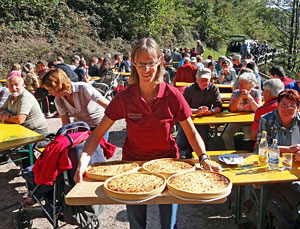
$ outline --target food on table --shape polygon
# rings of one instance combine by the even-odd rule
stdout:
[[[190,161],[186,160],[170,158],[164,158],[162,159],[158,159],[154,160],[144,163],[142,167],[145,171],[158,173],[163,175],[167,178],[170,176],[179,172],[194,170],[196,168],[194,163]]]
[[[169,178],[167,184],[169,191],[174,194],[181,197],[191,199],[213,199],[218,198],[230,193],[232,187],[232,183],[230,179],[223,175],[214,172],[206,171],[191,171],[187,172],[179,173],[174,175]]]
[[[87,177],[91,179],[100,180],[105,180],[110,177],[121,174],[129,172],[134,172],[138,171],[139,167],[138,163],[133,162],[119,161],[114,161],[110,162],[97,162],[90,166],[88,168],[86,172]]]
[[[122,200],[136,200],[134,201],[144,200],[155,196],[161,193],[164,189],[166,185],[166,181],[165,177],[159,174],[144,172],[137,172],[133,173],[128,173],[120,175],[107,179],[104,185],[104,190],[107,195],[114,198]]]

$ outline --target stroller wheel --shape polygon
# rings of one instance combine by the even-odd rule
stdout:
[[[12,222],[14,226],[14,228],[18,229],[22,229],[26,228],[31,229],[33,223],[29,216],[29,215],[26,211],[22,210],[19,210],[12,218]]]
[[[93,217],[90,223],[86,225],[86,227],[84,228],[89,229],[96,229],[100,228],[100,223],[97,217],[95,217],[97,216]]]

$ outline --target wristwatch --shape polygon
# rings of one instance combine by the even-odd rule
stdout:
[[[199,157],[199,162],[202,167],[202,164],[204,160],[209,160],[209,158],[207,154],[206,153],[202,153]]]

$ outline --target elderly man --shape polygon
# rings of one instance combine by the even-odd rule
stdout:
[[[197,45],[196,50],[199,55],[203,56],[203,54],[205,51],[205,49],[200,40],[198,40],[196,41]]]
[[[264,89],[262,93],[265,102],[263,106],[260,107],[256,109],[254,121],[252,127],[251,139],[256,142],[258,128],[259,126],[259,122],[261,118],[261,116],[276,109],[277,109],[278,104],[277,97],[280,92],[284,90],[284,86],[283,82],[279,79],[270,79],[264,83]]]
[[[191,64],[190,61],[191,61],[189,57],[185,57],[184,60],[184,64],[178,68],[174,79],[174,86],[177,87],[183,94],[185,87],[180,87],[176,86],[176,82],[184,82],[193,83],[196,81],[196,77],[195,76],[197,71],[197,67],[196,66]]]
[[[30,129],[43,135],[47,135],[47,129],[48,125],[46,120],[41,110],[37,101],[33,95],[24,88],[24,81],[21,76],[21,72],[17,71],[12,71],[6,75],[7,81],[7,86],[11,94],[8,98],[4,104],[0,109],[0,119],[1,119],[7,122],[12,123],[20,124]]]
[[[211,71],[207,67],[202,69],[198,69],[196,76],[196,82],[192,85],[186,88],[183,94],[187,102],[191,108],[192,113],[197,115],[204,116],[221,112],[222,108],[221,96],[218,87],[215,85],[210,83],[211,77]],[[186,137],[181,127],[178,132],[177,138],[177,142],[179,149],[181,153],[181,157],[189,158],[191,156],[192,150],[191,146],[190,146]],[[210,127],[207,125],[197,125],[196,128],[203,140],[207,148],[208,138],[208,132]]]

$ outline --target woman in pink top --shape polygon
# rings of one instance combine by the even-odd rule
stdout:
[[[178,148],[174,139],[171,134],[175,119],[179,121],[188,138],[193,149],[199,156],[202,165],[205,169],[220,172],[221,168],[209,161],[205,151],[205,146],[200,136],[192,123],[191,115],[191,111],[183,96],[177,89],[163,82],[163,77],[164,71],[162,54],[155,41],[151,38],[143,38],[138,41],[131,54],[132,60],[132,68],[130,78],[130,85],[124,90],[118,93],[105,110],[105,115],[95,131],[91,134],[84,147],[75,176],[75,181],[80,182],[85,172],[90,159],[100,139],[116,120],[126,118],[128,136],[124,142],[122,155],[124,160],[149,160],[161,158],[179,158]],[[127,205],[127,213],[130,225],[130,228],[146,228],[146,219],[147,205]],[[161,222],[162,228],[174,228],[176,224],[177,203],[172,205],[159,205]]]

